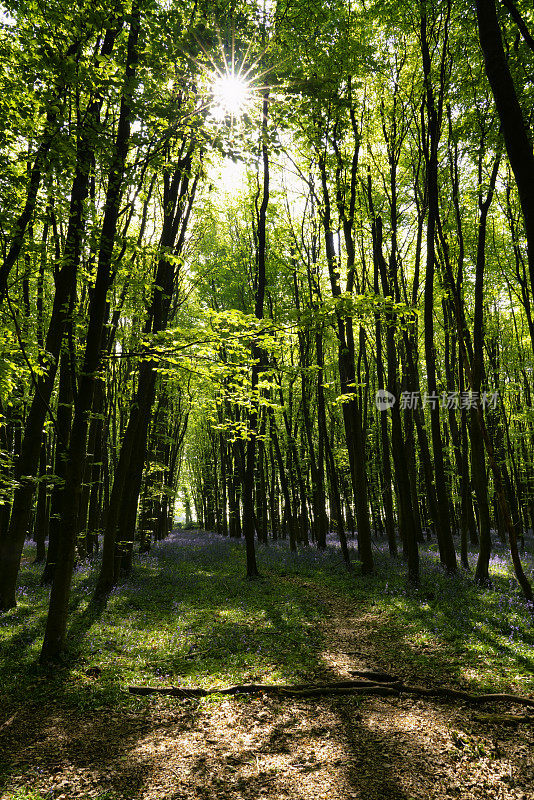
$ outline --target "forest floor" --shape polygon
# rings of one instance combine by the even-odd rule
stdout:
[[[505,800],[534,799],[534,721],[498,720],[490,714],[526,712],[514,706],[471,707],[462,702],[411,697],[359,697],[290,698],[211,695],[200,699],[130,696],[127,685],[222,687],[237,683],[348,680],[351,670],[380,669],[420,685],[465,688],[478,692],[504,690],[534,697],[534,621],[516,587],[506,555],[498,549],[492,560],[492,587],[475,587],[465,570],[450,578],[440,570],[432,543],[423,549],[421,589],[408,590],[402,560],[390,560],[381,544],[376,547],[377,576],[365,579],[345,570],[333,543],[323,554],[310,547],[292,555],[284,543],[258,548],[259,581],[243,579],[244,544],[206,533],[178,531],[137,562],[133,575],[113,592],[104,610],[88,603],[95,573],[84,563],[77,567],[71,616],[69,656],[61,666],[45,671],[36,665],[46,612],[47,592],[39,584],[40,567],[32,564],[32,548],[27,551],[18,606],[0,620],[2,706],[0,710],[0,797],[15,800],[258,800],[408,800],[449,797]],[[532,557],[523,556],[527,573],[533,577]]]

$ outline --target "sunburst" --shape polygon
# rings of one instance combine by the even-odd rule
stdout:
[[[265,76],[272,71],[273,67],[266,69],[261,68],[263,57],[269,45],[263,46],[261,52],[250,58],[253,42],[249,42],[246,52],[239,57],[236,57],[234,31],[231,36],[231,50],[229,54],[222,43],[219,31],[217,31],[219,58],[213,53],[208,52],[201,42],[197,41],[211,67],[204,71],[204,91],[208,94],[202,108],[208,108],[212,118],[218,122],[226,122],[232,132],[236,123],[247,114],[252,114],[257,101],[269,87],[264,82]],[[200,68],[201,60],[193,59]]]
[[[238,73],[231,71],[220,73],[215,73],[210,89],[213,97],[212,113],[217,118],[222,119],[229,116],[233,119],[239,119],[246,111],[253,99],[253,88],[250,82]]]

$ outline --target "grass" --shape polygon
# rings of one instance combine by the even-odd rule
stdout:
[[[39,585],[41,567],[32,564],[33,547],[26,548],[17,608],[0,618],[0,681],[11,706],[54,702],[82,712],[106,706],[138,706],[153,700],[129,696],[124,688],[130,683],[214,687],[245,681],[282,682],[306,679],[325,673],[319,624],[334,601],[353,604],[355,614],[372,621],[373,650],[379,653],[384,668],[391,664],[424,680],[448,681],[480,691],[509,689],[526,693],[534,691],[534,618],[518,591],[507,555],[497,550],[491,562],[492,587],[475,587],[471,575],[463,571],[451,578],[440,569],[434,546],[427,546],[421,555],[422,581],[419,590],[408,590],[402,561],[392,561],[380,544],[376,550],[377,576],[365,579],[345,571],[335,545],[320,553],[312,548],[293,554],[284,543],[258,548],[258,559],[263,577],[257,581],[244,580],[244,545],[212,535],[189,533],[187,546],[181,546],[172,538],[160,544],[148,555],[138,559],[132,576],[113,592],[104,610],[99,612],[89,605],[96,572],[87,561],[79,565],[75,574],[69,638],[71,651],[62,666],[44,671],[37,663],[47,607],[48,590]],[[532,577],[532,560],[525,560],[526,571]]]

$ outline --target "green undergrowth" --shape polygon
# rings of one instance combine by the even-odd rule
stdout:
[[[290,554],[285,544],[257,548],[262,578],[250,582],[244,578],[244,544],[201,533],[186,533],[159,544],[148,556],[138,557],[133,574],[112,593],[104,609],[90,605],[95,570],[84,562],[75,573],[69,635],[69,650],[63,662],[45,670],[37,664],[49,593],[39,582],[41,568],[31,563],[32,551],[27,549],[17,607],[0,618],[0,680],[9,706],[59,704],[81,712],[112,706],[133,707],[170,700],[134,697],[126,692],[128,685],[167,685],[212,688],[243,682],[285,682],[325,678],[328,674],[323,657],[324,644],[320,624],[329,614],[350,615],[357,639],[359,629],[366,632],[370,664],[421,680],[465,686],[477,691],[504,689],[525,693],[534,691],[534,619],[517,589],[507,557],[497,554],[492,561],[492,587],[475,587],[471,574],[461,571],[451,578],[440,569],[432,546],[422,553],[422,581],[419,590],[407,588],[404,562],[390,559],[381,546],[376,550],[377,576],[365,578],[346,571],[335,546],[321,553],[313,548]],[[532,576],[532,560],[524,559],[527,572]]]

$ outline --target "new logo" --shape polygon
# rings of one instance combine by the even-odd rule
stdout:
[[[376,394],[376,406],[379,411],[385,411],[393,406],[396,401],[395,395],[384,389],[379,389]]]

